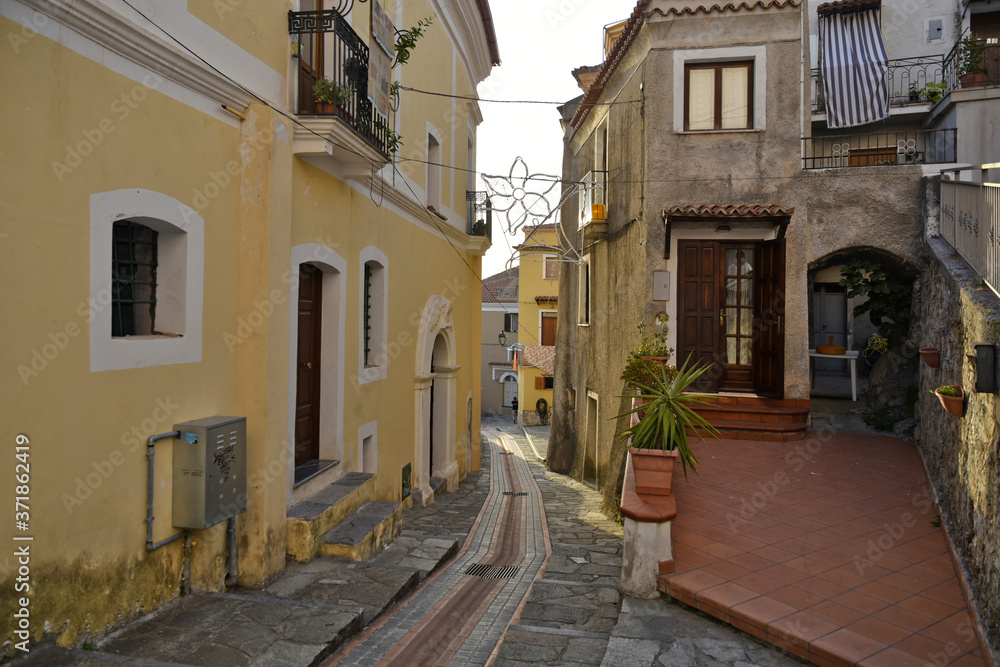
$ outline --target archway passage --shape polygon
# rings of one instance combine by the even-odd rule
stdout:
[[[416,502],[426,504],[433,501],[434,489],[430,478],[444,479],[445,490],[450,491],[457,489],[460,476],[456,453],[457,423],[457,377],[460,367],[456,365],[455,337],[451,303],[440,296],[433,296],[428,300],[421,317],[417,339],[415,386],[415,412],[414,475],[412,486]]]

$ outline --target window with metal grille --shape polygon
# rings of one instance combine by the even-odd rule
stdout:
[[[372,275],[373,271],[371,263],[365,263],[364,268],[364,295],[363,312],[364,346],[364,361],[365,365],[370,365],[371,339],[372,279]]]
[[[157,251],[158,232],[144,225],[130,221],[118,221],[113,224],[112,243],[112,337],[119,337],[155,334]]]

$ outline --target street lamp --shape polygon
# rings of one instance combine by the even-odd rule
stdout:
[[[498,336],[498,341],[501,347],[505,346],[506,340],[506,336],[502,329]]]

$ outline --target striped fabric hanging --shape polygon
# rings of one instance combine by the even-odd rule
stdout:
[[[828,127],[835,128],[856,126],[874,122],[889,117],[889,98],[887,57],[881,36],[877,9],[847,13],[832,13],[821,17],[825,25],[823,56],[823,75]]]

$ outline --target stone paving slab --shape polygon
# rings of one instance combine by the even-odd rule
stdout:
[[[602,665],[606,667],[651,667],[655,665],[703,667],[793,667],[807,664],[762,643],[750,636],[696,611],[655,599],[643,600],[626,597],[623,601],[621,615],[609,641]]]
[[[421,582],[458,552],[460,545],[458,538],[447,536],[411,535],[403,533],[398,538],[371,561],[373,565],[414,569],[419,572]]]
[[[420,581],[420,572],[417,568],[380,566],[342,559],[318,558],[306,564],[289,562],[283,574],[263,591],[264,595],[280,599],[340,606],[363,608],[362,626],[368,625],[388,608],[414,590]]]
[[[360,631],[360,610],[346,610],[325,605],[263,599],[238,595],[211,593],[195,593],[170,603],[119,633],[114,634],[98,644],[98,650],[102,653],[209,667],[217,665],[249,666],[281,664],[305,665],[332,653],[350,637]]]

